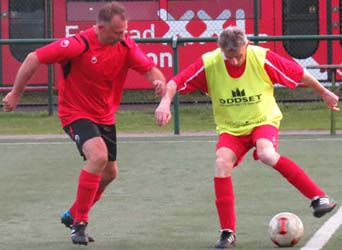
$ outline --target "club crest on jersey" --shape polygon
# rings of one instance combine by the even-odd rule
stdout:
[[[93,64],[97,63],[97,58],[98,57],[94,56],[92,57],[91,58],[91,63]]]
[[[65,40],[67,39],[63,40],[60,42],[60,46],[64,48],[65,47],[69,46],[70,43],[69,40]]]

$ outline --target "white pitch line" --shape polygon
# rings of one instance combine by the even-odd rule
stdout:
[[[300,249],[301,250],[319,250],[323,248],[323,247],[329,240],[342,223],[342,206],[341,206],[338,211],[325,222],[320,228],[311,238],[306,244],[305,246]]]
[[[68,142],[44,142],[39,141],[35,142],[0,142],[0,145],[4,145],[8,146],[15,145],[13,146],[18,145],[58,145],[73,144],[73,142],[72,141]]]
[[[215,139],[208,138],[208,140],[194,140],[188,139],[176,140],[152,140],[148,139],[151,137],[144,139],[143,137],[139,137],[139,139],[135,140],[127,140],[120,138],[117,139],[118,144],[143,143],[167,143],[171,144],[180,143],[195,143],[193,142],[199,143],[197,142],[204,143],[215,143],[218,141]],[[18,142],[14,140],[5,142],[1,142],[1,139],[0,141],[0,145],[59,145],[70,144],[74,143],[70,140],[57,142],[59,141],[39,141]],[[331,138],[327,137],[328,138],[280,138],[279,141],[282,142],[282,141],[287,142],[316,141],[341,141],[342,137],[335,138]]]

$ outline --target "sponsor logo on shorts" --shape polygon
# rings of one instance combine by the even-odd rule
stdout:
[[[80,137],[77,133],[74,138],[77,144],[78,143],[80,142]]]

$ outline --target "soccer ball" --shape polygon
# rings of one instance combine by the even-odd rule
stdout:
[[[302,222],[300,218],[296,215],[292,213],[288,212],[282,212],[275,215],[270,221],[268,230],[270,238],[277,246],[282,247],[287,247],[296,245],[304,234],[304,227]]]

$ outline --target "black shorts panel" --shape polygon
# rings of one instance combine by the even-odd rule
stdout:
[[[115,125],[109,125],[97,124],[87,119],[80,119],[64,127],[65,131],[76,144],[79,151],[81,155],[86,161],[86,158],[82,150],[83,144],[88,140],[95,137],[102,137],[107,147],[108,155],[108,161],[115,161],[117,156],[116,135],[116,129]]]

